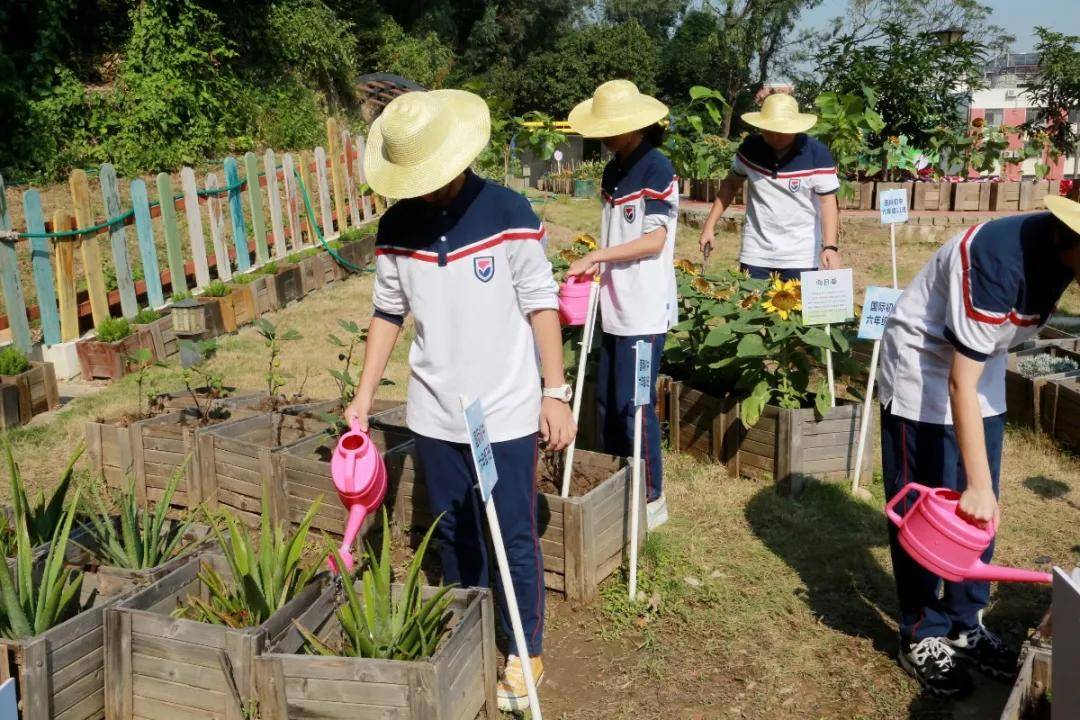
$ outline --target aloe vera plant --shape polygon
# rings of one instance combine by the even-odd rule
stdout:
[[[182,520],[167,519],[166,515],[179,482],[186,470],[190,455],[171,476],[160,500],[152,513],[138,501],[133,479],[119,497],[115,520],[95,487],[93,494],[98,509],[96,514],[90,514],[89,533],[95,553],[100,560],[113,566],[133,570],[142,570],[156,567],[179,555],[184,548],[186,534],[194,519],[190,516]]]
[[[36,546],[47,542],[52,538],[64,515],[64,502],[71,485],[75,466],[85,447],[81,442],[70,458],[59,482],[47,500],[43,491],[34,505],[30,502],[11,446],[6,437],[0,436],[0,441],[4,446],[11,487],[12,503],[12,521],[0,524],[0,531],[8,538],[4,543],[6,555],[10,555],[14,548],[20,518],[24,518],[30,542]]]
[[[223,554],[232,573],[231,581],[227,580],[209,564],[204,563],[199,577],[209,592],[209,600],[189,596],[186,606],[179,608],[173,615],[234,628],[242,628],[260,625],[308,584],[319,570],[326,556],[303,560],[303,554],[312,522],[320,503],[315,501],[295,531],[287,536],[280,525],[272,526],[269,510],[264,499],[261,517],[259,545],[255,548],[249,535],[230,512],[224,510],[218,519],[209,515],[209,523],[220,543]],[[219,525],[219,519],[226,527],[224,532]]]
[[[428,530],[410,564],[400,594],[394,598],[392,583],[390,532],[385,508],[382,513],[382,543],[380,552],[377,556],[370,546],[365,547],[364,570],[362,574],[362,600],[351,581],[343,583],[345,604],[338,609],[338,617],[343,633],[343,647],[334,648],[294,621],[306,641],[308,650],[314,654],[408,661],[431,657],[447,633],[451,615],[448,610],[452,597],[449,593],[453,586],[442,586],[429,599],[422,598],[421,567],[430,540],[438,520]]]
[[[20,515],[15,518],[16,549],[13,567],[4,562],[0,568],[0,596],[2,603],[0,617],[0,634],[10,639],[28,638],[42,633],[73,616],[78,610],[83,577],[81,572],[65,566],[64,560],[72,526],[77,511],[79,492],[76,488],[72,502],[66,510],[62,512],[60,521],[50,539],[50,548],[41,568],[36,573],[33,555],[35,544],[31,539],[25,516]]]

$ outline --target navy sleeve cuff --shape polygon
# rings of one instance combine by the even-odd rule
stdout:
[[[404,316],[384,312],[378,309],[374,309],[373,317],[389,322],[400,327],[404,324]]]
[[[823,192],[814,191],[816,195],[825,196],[835,194],[839,191],[839,187],[835,189]]]
[[[645,203],[645,215],[667,215],[670,208],[669,204],[666,200],[658,199],[646,198]]]
[[[739,177],[740,177],[744,178],[748,176],[746,174],[735,169],[731,169],[731,174],[733,174]]]
[[[963,344],[952,331],[947,326],[944,330],[944,336],[947,341],[952,344],[956,351],[968,358],[977,362],[984,362],[989,358],[988,354],[982,353],[972,349]]]

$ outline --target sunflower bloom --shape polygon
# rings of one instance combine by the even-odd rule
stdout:
[[[761,297],[758,293],[751,293],[743,298],[740,303],[740,307],[743,309],[748,310],[752,309],[759,301]]]
[[[763,307],[767,313],[777,313],[782,320],[787,320],[790,313],[801,310],[801,288],[799,281],[793,280],[782,282],[778,279],[774,281],[773,288],[767,292],[767,297],[763,303]]]
[[[696,264],[684,258],[680,258],[674,262],[676,269],[695,277],[699,275],[699,271]]]
[[[692,282],[693,289],[699,293],[706,295],[711,294],[713,289],[711,284],[704,278],[697,276]]]
[[[575,238],[575,243],[580,243],[587,247],[590,251],[598,249],[595,239],[588,233],[582,233]]]

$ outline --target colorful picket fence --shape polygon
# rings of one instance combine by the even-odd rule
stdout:
[[[31,323],[39,319],[44,346],[78,339],[90,320],[95,327],[108,317],[133,317],[141,307],[161,308],[170,294],[202,291],[215,277],[223,281],[317,243],[319,233],[328,241],[347,228],[368,222],[386,205],[367,190],[362,167],[365,140],[330,118],[327,122],[327,148],[317,147],[313,152],[275,154],[274,150],[225,158],[221,173],[206,172],[200,185],[192,167],[181,169],[179,189],[168,172],[156,175],[156,201],[152,202],[147,184],[141,178],[129,181],[130,207],[121,206],[120,183],[112,164],[101,165],[97,183],[106,217],[98,219],[92,211],[91,182],[85,170],[73,170],[69,179],[71,205],[55,208],[48,221],[39,190],[32,188],[22,193],[24,228],[12,229],[2,176],[0,180],[0,282],[6,315],[0,315],[0,331],[9,329],[14,343],[28,353],[32,343]],[[100,238],[107,235],[116,288],[108,290]],[[27,302],[22,280],[29,274],[36,302]],[[75,262],[78,253],[86,289],[80,291]],[[187,237],[181,235],[179,218],[185,218]],[[132,260],[137,257],[141,272],[137,278]]]

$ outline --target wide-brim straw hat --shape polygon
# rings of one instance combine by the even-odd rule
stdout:
[[[780,133],[795,134],[807,131],[817,122],[817,115],[800,112],[797,102],[794,97],[785,93],[773,93],[764,100],[761,111],[744,113],[741,117],[745,122],[757,128]]]
[[[372,124],[367,139],[364,167],[367,182],[377,194],[396,199],[413,198],[433,192],[445,186],[467,168],[486,146],[490,136],[490,110],[481,97],[466,91],[445,89],[422,92],[410,92],[395,98]]]
[[[612,137],[651,126],[668,115],[667,105],[652,97],[641,93],[633,82],[626,80],[611,80],[600,85],[592,97],[576,105],[569,114],[568,122],[572,129],[584,137],[597,138]]]
[[[1050,212],[1067,226],[1075,233],[1080,234],[1080,203],[1061,196],[1049,195],[1045,199],[1046,205]]]

